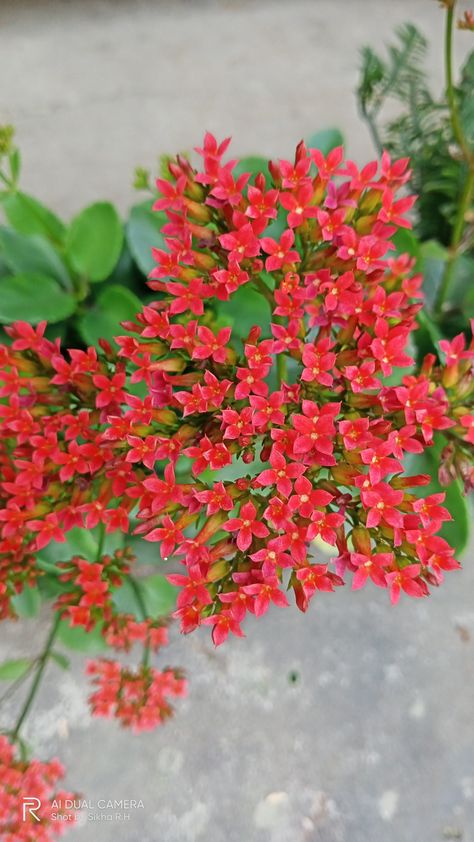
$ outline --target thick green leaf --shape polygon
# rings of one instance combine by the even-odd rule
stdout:
[[[248,156],[239,160],[234,169],[233,174],[235,178],[244,173],[250,173],[254,178],[258,173],[263,173],[265,177],[265,181],[268,187],[270,180],[270,173],[267,159],[259,156]]]
[[[41,235],[57,245],[64,243],[66,227],[58,217],[36,199],[20,191],[3,196],[2,204],[5,214],[11,226],[20,233],[26,235]]]
[[[344,138],[340,130],[336,128],[327,128],[319,131],[313,134],[307,139],[306,144],[309,148],[314,148],[318,149],[326,156],[333,149],[344,144]]]
[[[177,593],[177,588],[170,584],[164,575],[160,574],[156,574],[140,581],[145,603],[149,616],[155,619],[162,616],[167,615],[175,608]]]
[[[77,651],[86,652],[90,654],[97,654],[107,649],[107,645],[104,640],[101,634],[100,627],[95,627],[90,632],[81,627],[72,627],[65,621],[61,621],[59,626],[58,637],[59,641],[70,649]]]
[[[142,619],[142,610],[136,594],[129,580],[125,579],[122,585],[113,592],[113,602],[116,610],[122,613],[130,613],[140,620]],[[143,589],[140,581],[137,581],[137,585],[143,594]]]
[[[41,321],[58,322],[72,315],[76,308],[76,301],[74,297],[62,289],[54,279],[44,275],[32,273],[24,273],[0,279],[0,320],[7,322],[22,320],[35,324]]]
[[[430,240],[421,244],[421,250],[423,281],[423,289],[427,305],[432,309],[434,305],[441,280],[445,267],[446,261],[448,254],[447,250],[435,240]]]
[[[167,615],[175,608],[177,589],[167,581],[166,577],[158,573],[145,579],[136,580],[137,586],[140,590],[143,602],[148,616],[155,619],[160,616]],[[121,612],[133,614],[136,618],[141,620],[143,616],[142,609],[134,589],[128,580],[125,580],[122,586],[113,593],[113,601],[116,609]]]
[[[64,263],[48,240],[38,235],[28,236],[2,226],[0,230],[0,253],[12,272],[16,274],[33,273],[44,275],[56,279],[67,289],[71,289],[71,280]]]
[[[438,473],[441,453],[447,442],[443,435],[439,434],[435,437],[435,446],[426,449],[424,453],[411,456],[407,460],[407,471],[410,475],[427,474],[433,478],[428,486],[412,489],[422,498],[442,491],[446,493],[445,505],[452,517],[452,521],[443,524],[441,534],[456,551],[458,555],[464,550],[469,538],[470,515],[466,498],[463,493],[461,486],[458,480],[453,481],[447,488],[441,486],[438,479]]]
[[[115,336],[122,335],[127,332],[120,326],[121,321],[134,319],[135,315],[142,309],[141,303],[135,294],[125,287],[117,285],[110,285],[101,292],[93,306],[86,314],[78,319],[78,330],[87,344],[96,344],[100,338],[104,338],[111,342]]]
[[[66,254],[75,270],[90,281],[95,282],[102,281],[110,275],[120,256],[123,239],[123,229],[121,221],[116,210],[112,204],[105,202],[99,202],[89,206],[73,219],[67,233],[66,242]]]
[[[17,680],[23,676],[27,672],[31,665],[31,660],[27,658],[19,658],[21,659],[9,660],[0,664],[0,680],[13,681]]]
[[[263,328],[264,336],[268,335],[270,321],[269,317],[270,313],[269,304],[263,295],[247,284],[239,288],[228,301],[218,302],[217,307],[218,313],[223,322],[232,327],[234,335],[242,339],[246,338],[252,326],[257,324]]]
[[[441,354],[438,343],[444,337],[439,328],[426,310],[421,310],[417,315],[418,328],[413,335],[413,339],[417,352],[418,363],[422,361],[426,354],[431,353]]]
[[[147,276],[155,265],[152,253],[152,247],[162,249],[165,245],[161,230],[167,219],[166,214],[162,212],[152,212],[151,207],[151,202],[132,207],[126,226],[126,237],[129,248],[135,261],[143,274]]]
[[[32,587],[26,586],[20,593],[15,595],[11,600],[12,604],[17,615],[22,618],[32,618],[38,615],[41,604],[41,598],[40,593],[37,587]]]
[[[421,271],[423,262],[421,244],[415,235],[409,230],[402,228],[401,227],[391,239],[395,246],[395,252],[397,255],[405,253],[416,259],[415,270],[417,272]]]
[[[62,561],[66,561],[76,554],[90,561],[95,559],[97,551],[97,542],[91,531],[85,528],[75,527],[67,533],[66,542],[53,542],[39,552],[41,559],[54,566],[55,562]]]

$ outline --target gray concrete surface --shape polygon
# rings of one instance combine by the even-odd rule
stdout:
[[[90,720],[85,699],[87,689],[78,655],[69,674],[52,668],[25,732],[39,755],[59,754],[68,768],[67,783],[90,799],[142,799],[145,806],[123,821],[87,821],[69,837],[80,842],[407,842],[474,841],[473,570],[467,553],[464,571],[450,574],[445,585],[427,601],[403,600],[398,608],[388,608],[385,594],[372,590],[321,595],[305,617],[294,609],[279,610],[246,625],[247,637],[214,650],[205,632],[182,639],[176,631],[165,661],[187,667],[191,693],[170,725],[147,736],[132,737],[111,723]],[[234,136],[236,153],[289,154],[296,140],[321,127],[338,124],[346,133],[349,153],[361,161],[373,155],[367,133],[358,121],[353,94],[360,45],[388,41],[394,26],[408,19],[420,25],[434,44],[429,60],[435,84],[440,84],[441,15],[434,0],[313,0],[286,2],[155,2],[151,0],[0,2],[1,119],[16,123],[24,160],[24,187],[67,215],[96,198],[111,198],[124,208],[134,199],[129,180],[135,164],[153,165],[157,153],[192,147],[205,129]],[[28,653],[46,629],[46,619],[1,627],[0,657]],[[461,53],[468,49],[468,35],[456,35]]]

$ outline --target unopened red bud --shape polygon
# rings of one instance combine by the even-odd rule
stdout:
[[[459,379],[460,374],[459,367],[457,363],[447,366],[444,370],[442,376],[442,383],[445,388],[452,388],[456,384]]]
[[[434,366],[436,362],[436,357],[433,353],[429,353],[424,357],[421,369],[421,374],[427,377],[431,375]]]
[[[202,544],[208,540],[217,532],[218,532],[221,526],[227,519],[228,516],[226,511],[220,511],[210,517],[205,525],[195,538],[195,540]]]
[[[358,234],[362,236],[370,234],[373,228],[376,219],[376,215],[368,215],[359,217],[355,224],[355,228]]]
[[[417,475],[406,477],[399,476],[392,479],[390,484],[396,489],[402,489],[428,485],[432,479],[429,475],[423,474],[421,475]]]
[[[352,485],[354,477],[358,474],[358,471],[348,465],[339,464],[334,466],[329,469],[332,476],[337,483],[345,485]]]
[[[194,261],[194,263],[198,268],[206,270],[212,270],[216,265],[216,259],[211,255],[200,252],[194,250],[192,253]]]
[[[356,552],[366,555],[370,555],[371,547],[371,536],[369,531],[365,527],[357,526],[352,530],[351,537]]]
[[[116,353],[112,347],[109,341],[101,337],[98,341],[99,345],[104,352],[108,360],[113,361],[116,357]]]
[[[357,316],[353,316],[348,319],[345,327],[341,329],[337,335],[336,340],[338,344],[343,345],[349,343],[353,337],[355,330],[357,326]]]
[[[295,155],[295,165],[301,160],[307,158],[307,148],[303,139],[298,144],[296,148]]]
[[[360,393],[356,394],[349,394],[346,399],[349,404],[354,407],[360,409],[367,409],[371,407],[379,404],[379,399],[377,395],[366,395]]]
[[[465,398],[471,395],[474,390],[474,381],[473,370],[470,365],[468,369],[461,377],[456,387],[456,396],[461,399]]]
[[[243,452],[242,457],[244,464],[250,464],[254,461],[255,455],[254,450],[250,448]]]
[[[371,212],[381,203],[382,197],[382,191],[375,188],[366,191],[359,205],[360,210]]]
[[[215,582],[225,577],[229,572],[231,566],[229,561],[221,560],[211,565],[211,566],[207,574],[207,579],[212,582]]]
[[[262,449],[260,456],[261,461],[264,462],[268,461],[270,454],[272,450],[272,446],[273,445],[269,444],[265,446]]]
[[[282,174],[278,163],[269,160],[268,164],[268,168],[275,186],[280,188],[282,181]]]
[[[190,218],[202,223],[206,223],[210,221],[212,217],[211,209],[207,206],[186,197],[183,198],[187,209],[188,215]]]

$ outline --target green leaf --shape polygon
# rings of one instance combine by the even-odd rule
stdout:
[[[177,588],[169,583],[164,575],[160,574],[156,574],[144,579],[140,580],[145,603],[149,616],[155,619],[162,616],[167,615],[175,608],[177,593]]]
[[[307,139],[306,144],[309,148],[315,148],[320,150],[325,157],[333,149],[344,144],[344,137],[338,128],[327,128],[319,131],[313,134]]]
[[[114,606],[118,612],[127,614],[130,613],[138,619],[142,620],[142,611],[133,587],[128,579],[125,579],[120,587],[114,590],[112,598]],[[142,590],[141,582],[137,581],[137,586]]]
[[[44,275],[33,273],[24,273],[0,279],[0,320],[8,322],[20,319],[35,324],[41,321],[58,322],[72,315],[76,308],[76,301],[72,295],[62,290],[54,279]]]
[[[117,285],[110,285],[101,292],[91,309],[83,316],[78,319],[78,328],[81,335],[87,344],[96,344],[100,338],[104,338],[111,342],[115,336],[128,333],[119,325],[122,321],[134,319],[136,314],[142,309],[142,305],[137,296],[125,287]]]
[[[258,173],[263,173],[265,177],[265,182],[267,187],[271,180],[270,173],[268,166],[268,160],[259,156],[248,156],[239,160],[233,170],[233,174],[235,178],[244,173],[250,173],[254,178]]]
[[[11,601],[17,615],[22,618],[32,618],[38,615],[41,604],[41,596],[38,587],[25,586],[21,592],[12,597]]]
[[[65,670],[69,669],[70,665],[70,660],[64,654],[54,651],[50,652],[50,657],[56,662],[58,666]]]
[[[422,269],[423,261],[421,243],[411,231],[401,227],[391,239],[395,246],[395,253],[398,255],[405,253],[416,259],[414,270],[419,273]]]
[[[67,289],[71,289],[71,281],[65,265],[49,241],[38,235],[27,236],[2,226],[0,230],[0,251],[5,261],[14,274],[34,273],[49,276],[60,282]]]
[[[435,240],[429,240],[421,245],[421,249],[423,280],[423,289],[426,302],[431,310],[434,305],[441,280],[445,267],[448,253],[446,249]]]
[[[433,447],[428,448],[421,454],[415,454],[407,459],[406,472],[411,475],[428,474],[432,478],[429,485],[412,489],[419,497],[425,497],[429,495],[442,492],[446,493],[445,505],[452,517],[452,521],[444,523],[440,533],[455,550],[458,555],[463,551],[467,544],[469,536],[470,515],[466,498],[463,493],[460,482],[456,479],[446,488],[441,486],[438,479],[438,471],[440,464],[441,453],[448,441],[439,433],[436,437]]]
[[[19,178],[21,166],[21,154],[19,148],[13,148],[9,155],[9,162],[10,170],[13,182],[16,184]]]
[[[60,575],[62,571],[53,563],[42,558],[37,557],[36,562],[36,566],[41,570],[52,575],[56,576]]]
[[[0,664],[0,680],[14,681],[22,677],[27,672],[31,665],[31,660],[27,658],[19,658],[21,659],[9,660]]]
[[[85,528],[75,527],[67,533],[66,542],[51,542],[48,546],[41,550],[40,555],[41,559],[54,566],[54,563],[60,561],[66,561],[76,554],[90,561],[94,560],[97,552],[97,542],[91,531]]]
[[[129,248],[135,261],[143,274],[147,276],[155,265],[152,255],[152,247],[163,249],[165,245],[163,236],[161,232],[163,225],[168,221],[165,212],[152,212],[150,202],[133,206],[126,227],[126,237]]]
[[[18,232],[25,235],[41,235],[55,244],[60,245],[64,242],[66,227],[58,217],[50,210],[33,197],[20,191],[6,194],[2,201],[4,212],[11,226]]]
[[[145,579],[135,580],[140,590],[148,616],[154,619],[168,614],[175,608],[177,589],[167,581],[166,577],[161,574],[156,574]],[[113,600],[116,609],[121,612],[133,614],[137,619],[142,620],[142,611],[133,587],[126,579],[121,586],[114,591]]]
[[[260,325],[263,329],[263,336],[268,335],[269,327],[269,317],[270,311],[268,302],[263,295],[247,284],[242,286],[232,295],[228,301],[218,302],[217,307],[218,313],[225,324],[231,326],[234,334],[241,339],[245,339],[253,325]]]
[[[420,310],[417,316],[418,329],[413,334],[413,340],[417,350],[417,356],[418,362],[422,362],[423,358],[429,353],[441,354],[438,344],[441,339],[443,339],[443,335],[439,329],[438,325],[434,321],[426,310]]]
[[[120,256],[123,240],[123,229],[121,221],[116,210],[112,204],[105,202],[99,202],[89,206],[73,219],[67,233],[66,242],[66,254],[75,270],[92,282],[100,282],[110,275]]]
[[[66,621],[62,620],[59,626],[58,635],[59,641],[69,648],[76,651],[86,652],[90,654],[97,654],[102,652],[107,649],[107,645],[102,637],[100,627],[96,626],[92,630],[88,631],[81,627],[71,627]]]

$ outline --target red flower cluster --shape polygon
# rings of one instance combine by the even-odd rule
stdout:
[[[79,557],[73,557],[70,561],[58,563],[58,567],[66,571],[59,576],[59,581],[70,587],[58,597],[55,606],[70,622],[71,626],[81,626],[88,630],[92,629],[98,621],[112,622],[114,613],[112,599],[113,589],[121,585],[124,578],[130,570],[129,562],[134,558],[128,551],[117,550],[112,557],[104,554],[99,562],[92,563]]]
[[[447,434],[451,451],[443,456],[445,475],[461,472],[468,485],[472,471],[473,343],[467,349],[461,336],[439,349],[440,363],[430,354],[417,371],[407,349],[421,304],[420,280],[408,255],[393,255],[392,237],[414,203],[413,197],[395,198],[409,176],[407,159],[392,162],[387,154],[360,170],[337,149],[325,155],[300,143],[293,161],[269,162],[268,173],[233,175],[235,162],[221,161],[229,141],[219,144],[208,134],[200,151],[204,164],[197,173],[183,157],[170,163],[170,180],[158,180],[163,196],[154,207],[167,212],[166,251],[156,249],[150,284],[158,298],[124,326],[130,334],[117,337],[118,355],[104,342],[101,352],[71,350],[67,359],[44,335],[44,325],[35,330],[22,323],[9,327],[12,345],[2,348],[4,394],[12,394],[12,408],[0,407],[4,440],[1,452],[4,473],[1,552],[13,562],[9,569],[0,559],[0,581],[7,613],[10,593],[38,575],[33,555],[51,540],[61,540],[71,526],[105,524],[108,531],[128,528],[130,510],[136,506],[141,523],[136,532],[159,543],[162,557],[176,556],[185,568],[171,580],[180,587],[177,610],[184,632],[204,623],[212,626],[214,642],[220,643],[230,631],[237,635],[246,613],[263,614],[271,603],[287,605],[285,590],[292,590],[302,611],[317,590],[333,590],[348,575],[357,589],[369,579],[397,599],[401,591],[419,597],[442,580],[443,571],[458,567],[448,543],[437,532],[449,516],[438,495],[421,498],[416,493],[430,477],[405,475],[404,458],[431,447],[439,430]],[[245,288],[258,290],[269,304],[268,324],[255,325],[241,343],[238,331],[226,324],[219,304]],[[335,546],[335,558],[326,564],[314,563],[311,543],[317,538]],[[140,398],[134,384],[146,384],[146,395]]]
[[[50,842],[74,822],[76,817],[74,811],[66,808],[65,804],[77,798],[74,794],[56,789],[58,781],[64,777],[64,770],[59,761],[54,760],[44,763],[35,759],[28,762],[17,758],[14,747],[5,736],[0,736],[0,779],[2,783],[0,794],[0,835],[3,842]],[[39,821],[26,809],[23,814],[24,799],[33,799],[38,799],[39,806],[34,811]],[[60,813],[62,818],[58,821],[53,818],[55,813]],[[56,809],[53,802],[61,805],[61,809]]]
[[[159,671],[151,667],[143,665],[135,671],[122,666],[119,662],[106,659],[89,662],[87,671],[97,689],[89,698],[93,714],[99,716],[117,718],[123,726],[129,727],[136,732],[151,730],[162,723],[173,714],[173,708],[169,702],[169,698],[185,696],[187,683],[178,670],[170,669]]]
[[[114,614],[102,627],[101,632],[108,645],[117,650],[122,650],[127,652],[137,643],[148,647],[155,652],[167,645],[169,641],[166,621],[162,619],[153,620],[149,618],[140,622],[132,614]]]

